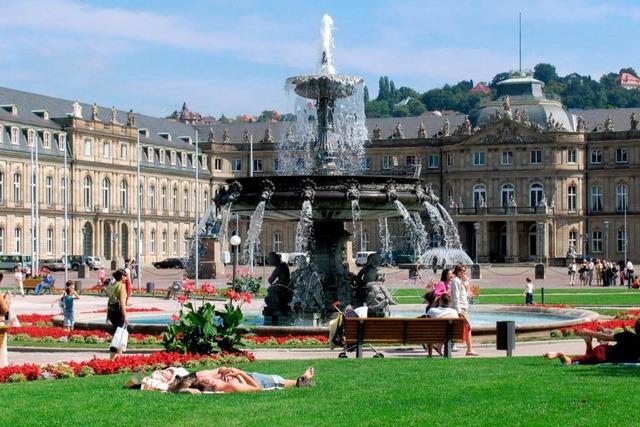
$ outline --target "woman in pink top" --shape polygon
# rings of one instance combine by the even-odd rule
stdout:
[[[443,293],[450,293],[451,283],[454,277],[452,270],[448,269],[443,269],[440,280],[436,286],[434,290],[434,294],[436,301]]]

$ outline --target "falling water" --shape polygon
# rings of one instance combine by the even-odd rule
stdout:
[[[230,202],[227,206],[226,214],[224,215],[222,227],[220,234],[222,235],[222,238],[221,247],[225,248],[224,247],[226,242],[228,231],[229,222],[231,217],[231,212],[232,202]]]
[[[266,201],[260,201],[250,219],[250,223],[245,244],[245,251],[247,256],[249,267],[253,268],[254,254],[255,250],[259,242],[263,221],[265,211]]]
[[[425,265],[450,266],[458,264],[470,265],[474,264],[462,247],[458,233],[452,218],[440,203],[434,205],[426,201],[424,205],[427,211],[434,230],[442,230],[444,241],[444,245],[438,246],[433,246],[423,252],[420,258],[420,262]]]
[[[305,200],[303,203],[300,214],[300,219],[297,225],[295,241],[295,252],[301,252],[306,253],[312,250],[313,244],[313,231],[312,206],[310,200]]]
[[[320,47],[318,69],[318,74],[336,74],[336,70],[334,65],[332,52],[334,45],[334,41],[332,33],[334,26],[334,22],[331,16],[324,14],[322,20],[322,24],[320,30]]]
[[[421,216],[419,212],[414,212],[413,216],[413,220],[416,225],[416,227],[419,231],[418,237],[419,235],[422,238],[416,239],[416,253],[420,254],[427,249],[429,240],[428,235],[422,222]]]
[[[438,234],[445,238],[445,233],[444,222],[438,209],[434,205],[427,201],[424,204],[432,226],[432,233]]]
[[[436,204],[437,208],[440,213],[444,223],[445,237],[449,246],[455,249],[462,249],[462,247],[458,233],[454,222],[452,218],[446,209],[439,203]]]
[[[361,251],[362,239],[362,224],[360,207],[357,198],[351,201],[352,212],[353,232],[353,240],[354,246],[356,245]]]
[[[427,246],[428,238],[427,234],[422,225],[418,226],[414,220],[411,215],[405,207],[399,200],[395,200],[394,202],[398,211],[401,215],[405,224],[409,227],[413,238],[414,238],[417,245],[424,248]]]
[[[393,258],[392,249],[392,245],[391,238],[388,226],[388,222],[386,217],[378,219],[379,230],[381,246],[381,255],[383,259],[383,263],[387,265],[394,265],[395,263]]]

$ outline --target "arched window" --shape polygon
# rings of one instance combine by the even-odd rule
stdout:
[[[14,231],[14,238],[16,251],[17,253],[21,253],[22,251],[22,247],[21,242],[22,244],[21,236],[22,238],[22,232],[21,228],[17,227],[16,227]]]
[[[92,207],[92,180],[90,176],[86,176],[83,181],[83,206],[84,206],[86,210],[90,210]]]
[[[282,252],[282,233],[279,231],[275,231],[273,234],[273,251],[276,252]]]
[[[530,198],[529,202],[531,207],[537,207],[540,202],[543,198],[543,187],[541,183],[533,183],[530,187]]]
[[[186,187],[183,191],[183,200],[182,205],[183,213],[186,214],[189,212],[189,191]]]
[[[155,230],[152,230],[150,233],[150,252],[153,254],[155,254],[156,248],[156,234]]]
[[[173,242],[172,247],[173,251],[173,255],[177,255],[178,253],[178,232],[176,229],[173,234]]]
[[[2,254],[5,252],[4,247],[4,228],[2,227],[0,227],[0,254]]]
[[[47,253],[51,254],[54,252],[53,243],[54,232],[53,228],[49,227],[47,230],[46,238],[47,252]]]
[[[476,184],[473,188],[473,206],[477,208],[478,207],[480,207],[484,205],[486,206],[486,189],[485,185],[481,184]]]
[[[621,212],[628,210],[628,186],[625,184],[618,184],[616,187],[616,211]]]
[[[51,176],[46,176],[45,181],[45,202],[47,206],[52,206],[53,204],[53,177]]]
[[[567,193],[567,201],[568,211],[572,212],[576,212],[577,210],[577,187],[575,184],[571,184],[568,186]]]
[[[120,206],[123,211],[126,211],[128,207],[128,184],[127,182],[124,178],[120,183]]]
[[[162,253],[163,255],[167,253],[168,252],[167,245],[168,245],[167,238],[167,231],[165,230],[163,230],[162,235],[162,240],[161,245],[162,243]]]
[[[5,200],[5,176],[4,172],[0,172],[0,202],[4,202]]]
[[[592,185],[591,190],[591,212],[602,212],[603,208],[603,186],[595,184],[597,185]]]
[[[167,210],[167,190],[165,186],[162,186],[161,189],[161,208],[163,212]]]
[[[155,187],[156,186],[152,185],[149,188],[149,206],[148,208],[152,211],[156,209],[156,192]]]
[[[110,192],[111,186],[109,178],[105,177],[103,180],[102,185],[102,203],[104,210],[109,209],[110,205]]]
[[[626,231],[624,228],[620,228],[617,232],[617,252],[624,253],[627,249],[627,244]]]
[[[17,172],[13,175],[13,194],[14,202],[19,204],[22,200],[21,185],[21,174]]]
[[[177,203],[178,191],[177,187],[174,186],[172,190],[172,211],[173,213],[177,213],[178,212]]]
[[[514,199],[515,201],[515,188],[513,184],[503,184],[501,188],[501,206],[506,207],[507,207],[510,199]]]

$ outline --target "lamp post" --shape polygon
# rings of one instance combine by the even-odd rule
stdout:
[[[537,250],[538,254],[538,261],[541,265],[543,263],[544,255],[544,222],[540,221],[537,224],[538,246]]]
[[[474,222],[473,226],[474,230],[474,247],[475,245],[474,252],[474,263],[478,265],[478,261],[479,241],[479,237],[480,225],[478,222]]]
[[[589,237],[588,233],[584,233],[583,236],[583,257],[586,259],[588,256],[588,247]]]
[[[241,243],[241,239],[239,235],[235,234],[228,240],[232,246],[233,255],[233,259],[232,282],[232,287],[235,287],[236,281],[236,271],[238,263],[238,250]]]
[[[603,222],[604,234],[604,248],[605,260],[609,260],[609,233],[610,223],[609,221],[605,221]]]

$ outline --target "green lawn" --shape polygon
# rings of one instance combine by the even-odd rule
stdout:
[[[600,306],[640,306],[640,290],[629,289],[621,288],[577,288],[545,289],[545,304],[591,305]],[[476,303],[483,304],[524,304],[523,288],[481,288],[480,296],[475,299]],[[392,289],[391,292],[400,303],[422,303],[422,289]],[[539,288],[535,290],[535,303],[541,303],[541,293]]]
[[[172,395],[121,389],[126,375],[0,385],[3,406],[2,425],[12,426],[33,425],[59,425],[170,426],[174,425],[271,426],[330,426],[481,425],[527,426],[637,425],[640,402],[636,392],[640,386],[640,368],[612,367],[562,367],[557,363],[538,358],[456,359],[452,360],[418,358],[414,359],[385,359],[257,362],[244,368],[294,378],[311,362],[317,369],[317,388],[299,389],[238,395]]]

